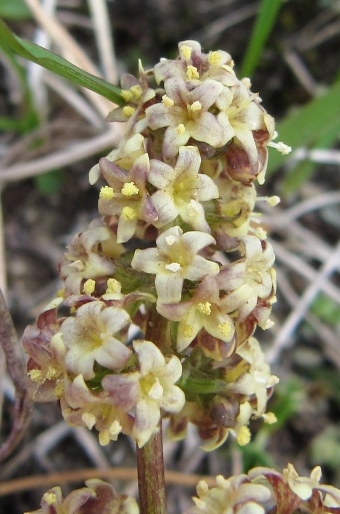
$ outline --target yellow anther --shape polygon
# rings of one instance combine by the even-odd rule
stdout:
[[[237,435],[237,442],[238,442],[240,446],[244,446],[248,444],[249,443],[251,438],[251,434],[249,428],[246,426],[242,426],[239,431]]]
[[[124,107],[123,108],[123,113],[126,117],[130,117],[134,114],[135,110],[136,109],[130,106],[126,106]]]
[[[274,207],[275,206],[279,203],[280,203],[280,197],[279,197],[275,195],[267,198],[267,202],[270,206]]]
[[[54,390],[54,394],[56,398],[60,398],[64,393],[65,391],[64,382],[60,381],[59,381],[55,387]]]
[[[192,52],[192,48],[186,45],[182,45],[180,49],[181,56],[186,60],[190,59]]]
[[[110,426],[109,431],[111,439],[116,440],[122,429],[122,427],[118,421],[116,419]]]
[[[109,186],[104,186],[100,188],[99,198],[105,200],[110,200],[115,196],[113,188]]]
[[[121,93],[122,98],[127,102],[130,102],[132,100],[133,96],[132,92],[129,90],[122,90]]]
[[[270,425],[276,423],[277,421],[277,419],[274,413],[272,412],[268,412],[262,415],[262,416],[265,423]]]
[[[88,412],[84,412],[82,415],[82,420],[86,427],[90,430],[92,429],[95,424],[96,420],[95,415],[92,413]]]
[[[125,196],[132,196],[138,194],[139,190],[137,186],[133,183],[135,182],[128,182],[126,183],[125,183],[121,190],[121,193]]]
[[[198,101],[193,102],[191,105],[188,105],[188,110],[189,108],[192,112],[196,112],[201,110],[202,108],[202,106],[200,102]]]
[[[56,295],[57,297],[61,298],[65,298],[65,288],[60,288],[62,289],[58,289]]]
[[[184,124],[179,124],[176,128],[177,133],[179,134],[183,134],[185,132],[185,128]]]
[[[83,288],[83,292],[88,295],[90,295],[94,292],[96,284],[94,280],[93,279],[89,279],[85,281]]]
[[[57,501],[57,497],[55,493],[51,492],[46,492],[43,496],[44,501],[49,505],[52,505],[56,503]]]
[[[163,95],[162,97],[162,101],[165,106],[169,108],[173,106],[174,105],[174,101],[166,95]]]
[[[191,80],[200,78],[199,77],[199,73],[196,67],[188,64],[186,74],[188,79]]]
[[[125,220],[130,221],[135,220],[137,217],[137,213],[135,209],[129,206],[125,206],[122,210],[121,214]]]
[[[201,313],[206,315],[210,315],[211,313],[211,303],[207,301],[207,302],[202,303],[204,302],[198,304],[197,306],[197,310]]]
[[[225,322],[218,325],[218,328],[224,337],[228,337],[231,335],[232,331],[232,329],[230,323],[226,322]]]
[[[42,379],[42,374],[41,370],[35,369],[33,369],[28,372],[28,374],[29,378],[33,381],[31,382],[40,382]]]
[[[208,60],[211,66],[216,66],[220,64],[221,60],[221,56],[219,52],[217,51],[213,51],[209,53]]]
[[[120,293],[121,291],[121,285],[119,281],[113,278],[109,278],[107,281],[107,286],[106,293],[109,294],[116,293]]]
[[[135,85],[130,88],[130,90],[133,96],[136,100],[140,100],[140,99],[142,95],[142,89],[140,85]]]
[[[189,338],[193,337],[194,333],[194,329],[192,325],[185,325],[183,332],[184,337]]]
[[[99,442],[101,446],[105,446],[109,444],[110,440],[111,440],[109,430],[106,429],[106,430],[101,431],[99,434]]]
[[[54,366],[50,366],[46,374],[46,377],[44,377],[48,380],[52,380],[58,378],[60,375],[60,370]]]

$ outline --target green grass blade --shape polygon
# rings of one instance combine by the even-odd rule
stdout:
[[[65,78],[75,84],[93,91],[119,105],[122,105],[124,102],[121,96],[121,91],[118,87],[114,86],[102,79],[84,71],[61,57],[33,43],[24,40],[14,35],[4,22],[0,19],[0,47],[8,48],[22,57],[34,62],[51,71]]]
[[[340,119],[338,113],[337,107],[340,103],[340,82],[336,82],[325,94],[314,99],[304,106],[288,114],[286,118],[277,125],[276,129],[279,135],[278,140],[282,141],[294,149],[301,147],[311,148],[320,144],[320,141],[327,140],[329,146],[338,137],[340,130]],[[267,176],[271,175],[277,168],[285,163],[289,157],[283,156],[270,148],[269,164],[268,162]]]
[[[262,0],[253,30],[241,68],[241,76],[251,76],[259,61],[263,49],[275,22],[282,2],[282,0]]]
[[[290,194],[300,189],[301,185],[310,178],[318,165],[319,164],[305,158],[289,171],[284,178],[282,185],[282,189],[281,194],[286,197]],[[325,126],[316,142],[313,146],[314,150],[318,148],[323,149],[331,147],[338,138],[340,131],[340,118],[334,117],[327,126]]]
[[[0,0],[0,17],[10,19],[20,20],[33,18],[30,10],[25,3],[24,0]]]

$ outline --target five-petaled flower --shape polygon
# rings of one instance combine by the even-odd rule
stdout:
[[[59,332],[52,337],[51,344],[61,361],[65,363],[66,369],[75,375],[82,374],[86,380],[95,377],[94,365],[97,363],[109,369],[118,370],[124,368],[131,354],[131,350],[119,339],[119,333],[128,327],[131,322],[129,314],[125,310],[114,307],[106,307],[104,302],[94,301],[85,304],[78,308],[74,317],[68,317],[62,322]]]
[[[223,85],[217,81],[209,79],[200,84],[192,90],[189,89],[185,81],[178,77],[170,78],[165,81],[164,87],[166,94],[163,98],[163,102],[151,106],[146,109],[146,115],[149,126],[152,130],[156,130],[160,128],[166,128],[164,136],[163,149],[163,154],[166,159],[170,159],[176,156],[180,147],[184,145],[192,138],[197,141],[204,142],[217,149],[227,142],[225,138],[224,131],[217,119],[209,110],[223,89]]]
[[[180,353],[187,348],[197,335],[199,331],[203,329],[215,338],[219,339],[226,343],[232,343],[235,330],[234,323],[228,314],[221,308],[219,296],[219,288],[215,276],[207,275],[202,281],[196,290],[193,297],[189,300],[173,304],[170,303],[158,305],[158,312],[168,319],[174,321],[178,321],[177,344],[177,348]],[[228,347],[230,350],[233,346],[229,344]]]
[[[179,412],[183,408],[185,401],[185,397],[183,391],[175,384],[182,375],[182,367],[179,359],[174,355],[164,356],[152,341],[138,340],[133,341],[133,348],[137,355],[139,368],[136,372],[124,375],[108,375],[102,381],[104,389],[109,392],[114,396],[117,394],[117,387],[121,388],[127,385],[128,389],[133,383],[137,386],[136,397],[136,403],[132,411],[134,418],[134,422],[131,434],[139,446],[142,446],[149,440],[150,436],[158,430],[158,425],[161,415],[161,411],[173,413]]]
[[[204,174],[199,172],[201,160],[199,152],[196,147],[188,146],[179,147],[179,154],[176,164],[174,168],[164,162],[157,160],[151,160],[150,165],[150,172],[148,176],[148,181],[158,189],[152,196],[151,200],[157,211],[158,215],[158,220],[154,225],[158,227],[162,227],[174,220],[178,215],[185,222],[194,229],[210,233],[210,228],[205,218],[204,206],[199,202],[204,202],[219,197],[219,189],[211,178]]]
[[[224,266],[217,277],[218,284],[221,290],[224,290],[229,293],[223,298],[223,305],[227,312],[232,312],[238,309],[238,319],[241,321],[245,320],[254,310],[257,306],[259,300],[268,300],[273,303],[275,301],[276,279],[275,271],[273,267],[275,256],[271,245],[266,241],[262,241],[256,236],[248,235],[240,238],[243,256],[239,261]],[[259,323],[262,328],[266,328],[271,325],[268,321],[269,312],[261,313],[261,308],[257,314],[259,319]]]
[[[119,215],[117,234],[117,239],[118,243],[123,243],[129,240],[134,235],[138,222],[154,223],[159,219],[156,210],[151,202],[149,194],[146,188],[146,182],[149,171],[150,165],[148,154],[146,153],[137,158],[131,169],[128,173],[107,159],[101,159],[99,164],[102,175],[106,180],[108,184],[101,189],[99,197],[99,212],[104,216],[108,216]]]
[[[199,254],[202,249],[215,243],[214,238],[209,234],[197,231],[184,232],[179,226],[174,226],[161,234],[156,241],[157,248],[150,248],[143,250],[137,249],[131,262],[132,267],[137,270],[156,275],[155,281],[155,285],[158,297],[158,303],[175,303],[180,302],[184,280],[195,281],[201,280],[205,275],[217,275],[220,269],[218,263],[207,259]]]

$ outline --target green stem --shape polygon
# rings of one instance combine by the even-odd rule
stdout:
[[[138,481],[140,508],[141,514],[166,514],[165,480],[164,473],[162,430],[161,420],[160,419],[158,432],[154,434],[142,448],[137,447],[137,459]],[[150,307],[145,335],[145,339],[151,341],[164,352],[168,343],[168,326],[167,321],[159,315],[154,307]]]

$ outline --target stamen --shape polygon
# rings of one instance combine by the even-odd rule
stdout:
[[[276,142],[270,141],[267,146],[271,147],[275,149],[280,153],[283,155],[288,155],[292,150],[292,148],[284,143],[282,142],[274,143]]]
[[[139,193],[139,190],[137,186],[135,186],[134,182],[129,182],[125,183],[121,190],[121,193],[125,196],[131,196],[135,195]]]
[[[137,213],[135,209],[129,206],[125,206],[122,210],[121,214],[125,220],[130,221],[132,221],[136,219],[137,217]]]
[[[126,106],[124,107],[123,108],[123,112],[124,116],[129,117],[130,117],[134,114],[135,110],[136,109],[130,106]]]
[[[166,95],[163,95],[162,97],[162,101],[165,106],[169,108],[173,106],[174,105],[174,101]]]
[[[207,301],[208,302],[200,303],[197,306],[197,310],[203,314],[208,315],[212,314],[211,313],[211,303]]]
[[[274,195],[270,197],[258,197],[257,196],[256,201],[265,201],[268,205],[272,206],[272,207],[277,205],[281,201],[279,196]]]
[[[192,325],[185,325],[183,332],[184,336],[184,337],[189,338],[193,337],[194,333],[194,329]]]
[[[202,108],[202,106],[200,102],[198,101],[196,101],[186,107],[193,112],[196,112],[201,110]]]
[[[113,278],[109,278],[107,281],[107,286],[106,293],[109,294],[116,293],[120,293],[121,291],[121,285],[119,281]]]
[[[195,79],[199,79],[199,73],[196,67],[188,64],[186,74],[188,79],[191,80]]]
[[[218,325],[218,328],[224,337],[229,337],[232,331],[231,332],[231,327],[229,323],[225,322]]]
[[[104,186],[100,189],[99,198],[105,200],[110,200],[115,196],[113,188],[109,186]]]
[[[182,45],[180,49],[181,56],[186,60],[190,59],[192,52],[192,48],[186,45]]]
[[[84,293],[88,295],[90,295],[94,292],[96,284],[94,280],[93,279],[89,279],[85,281],[83,288]]]
[[[219,65],[221,61],[221,57],[219,52],[217,51],[211,51],[209,54],[208,58],[208,62],[209,62],[211,66],[215,66]]]

